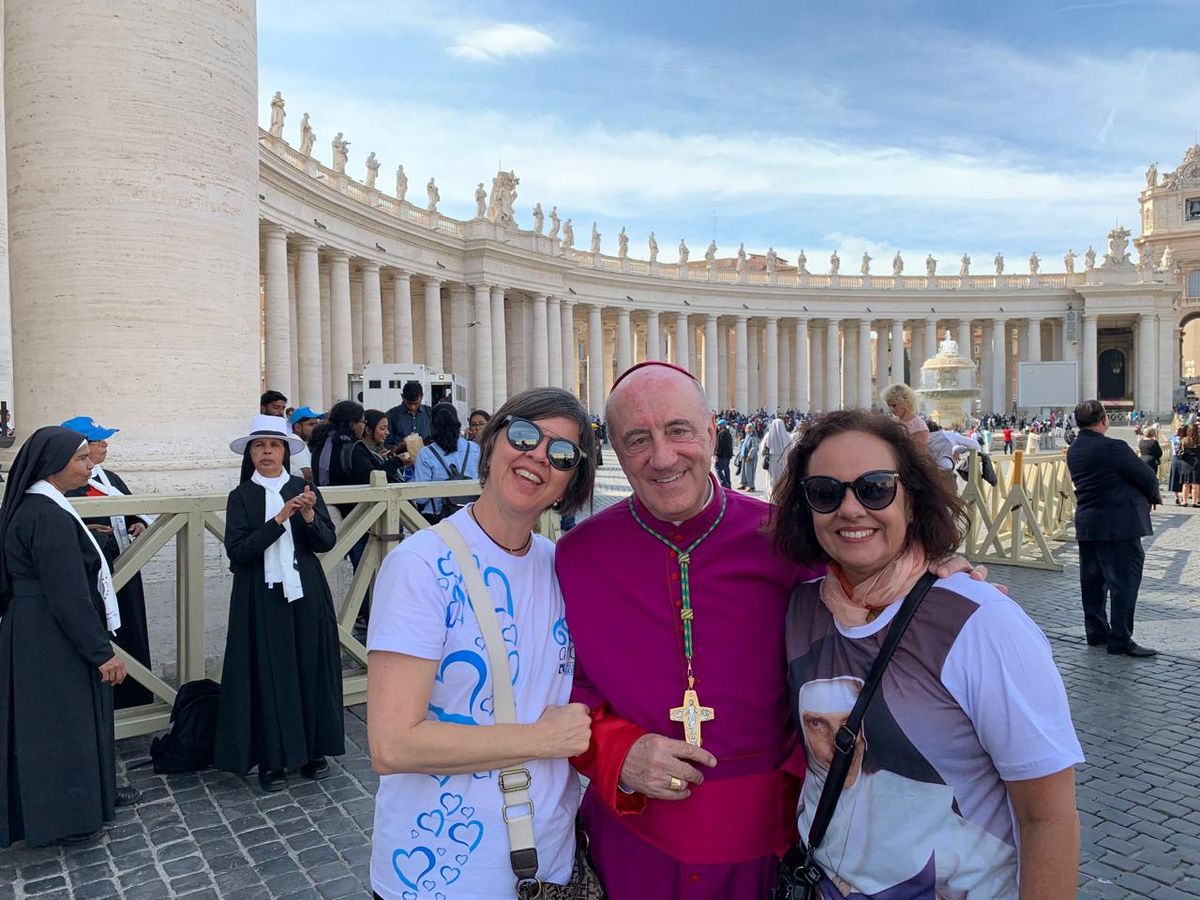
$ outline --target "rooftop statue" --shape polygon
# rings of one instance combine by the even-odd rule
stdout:
[[[624,225],[618,235],[618,254],[619,258],[624,259],[628,257],[628,244],[629,240]]]
[[[1157,164],[1153,163],[1148,168],[1145,175],[1147,188],[1152,188],[1156,187],[1158,182],[1158,173]]]
[[[1169,245],[1165,247],[1161,258],[1159,270],[1169,275],[1173,274],[1175,270],[1175,263],[1172,249]]]
[[[573,248],[574,238],[572,220],[568,218],[563,225],[563,229],[562,248],[565,250]]]
[[[659,251],[659,246],[655,237],[655,233],[651,231],[648,238],[649,254],[649,261],[652,263],[656,263]]]
[[[486,217],[494,223],[505,226],[515,226],[515,209],[514,205],[517,198],[516,188],[521,180],[515,176],[515,171],[509,171],[499,171],[493,179],[490,200],[487,207]]]
[[[900,252],[898,250],[894,256],[892,262],[892,273],[894,277],[898,277],[902,275],[904,267],[904,263]]]
[[[474,196],[476,203],[476,218],[481,219],[485,218],[487,211],[487,204],[488,194],[484,187],[484,182],[479,182]]]
[[[936,276],[938,261],[930,253],[925,260],[926,273],[928,277],[932,277]]]
[[[747,256],[744,246],[744,243],[740,243],[737,255],[736,270],[741,273],[745,268]]]
[[[1085,260],[1085,270],[1091,270],[1095,268],[1096,254],[1092,246],[1090,244],[1084,256]]]
[[[540,202],[535,204],[533,211],[534,228],[535,234],[540,235],[543,233],[544,223],[544,214]]]
[[[769,248],[766,254],[766,270],[768,274],[773,274],[776,272],[777,262],[777,255],[772,246]]]
[[[440,200],[440,193],[435,183],[435,180],[432,176],[426,186],[428,200],[427,205],[427,211],[432,214],[437,212],[437,205]]]
[[[557,211],[557,207],[553,206],[549,215],[550,223],[550,229],[548,234],[548,238],[555,239],[559,237],[560,221]]]
[[[271,102],[271,115],[269,128],[269,132],[271,136],[278,139],[282,139],[285,119],[285,104],[280,92],[276,91]]]
[[[1074,249],[1069,249],[1064,257],[1064,266],[1066,274],[1075,274],[1075,261],[1077,256],[1073,250]]]
[[[870,277],[870,264],[873,258],[864,250],[860,264],[860,274],[864,277]]]
[[[1004,272],[1004,258],[1002,254],[998,252],[993,259],[995,274],[998,277],[1002,276]]]
[[[679,264],[682,268],[687,265],[689,257],[689,251],[683,238],[679,243],[678,251],[679,259]]]
[[[335,173],[344,175],[348,159],[348,150],[350,142],[343,140],[343,132],[338,132],[332,142],[333,160],[333,168]]]
[[[717,246],[714,238],[707,247],[705,254],[705,259],[709,268],[712,268],[715,264],[717,250]]]
[[[601,254],[601,235],[597,229],[597,224],[594,220],[591,230],[590,251],[593,254]]]
[[[802,248],[797,259],[798,274],[809,274],[807,268],[807,257],[805,252]]]
[[[840,258],[836,250],[831,254],[830,261],[830,266],[829,275],[835,275],[839,274],[840,264]]]
[[[399,164],[396,173],[396,187],[395,192],[397,199],[402,203],[405,199],[408,188],[408,180],[402,164]]]
[[[1030,275],[1038,275],[1040,270],[1040,259],[1035,250],[1029,257],[1029,271]]]
[[[315,139],[315,134],[310,124],[309,115],[307,112],[303,114],[301,125],[301,136],[300,153],[305,157],[311,157],[312,152]]]
[[[968,253],[964,253],[961,258],[960,263],[960,268],[959,273],[960,277],[968,277],[971,263],[971,259]]]
[[[1108,236],[1108,250],[1104,257],[1103,267],[1107,268],[1128,266],[1132,265],[1127,249],[1130,235],[1130,231],[1122,227],[1112,229]]]
[[[365,184],[367,188],[374,189],[376,185],[380,164],[375,153],[372,150],[365,162],[367,173]]]

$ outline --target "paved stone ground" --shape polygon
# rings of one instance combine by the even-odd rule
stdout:
[[[1070,695],[1075,722],[1088,759],[1078,774],[1078,800],[1083,829],[1080,898],[1200,899],[1200,672],[1200,560],[1194,550],[1200,540],[1200,511],[1169,506],[1155,514],[1156,537],[1147,543],[1147,564],[1138,613],[1138,640],[1169,650],[1153,660],[1137,661],[1086,647],[1079,622],[1077,554],[1069,544],[1059,554],[1067,569],[1061,574],[997,567],[992,571],[1047,632]],[[21,844],[0,853],[0,900],[30,896],[84,900],[109,897],[151,900],[159,898],[332,898],[369,896],[367,870],[375,784],[366,753],[365,709],[347,709],[347,755],[333,762],[332,777],[315,783],[295,779],[287,792],[266,796],[250,781],[215,772],[166,778],[146,768],[129,771],[130,780],[144,791],[145,799],[137,809],[122,810],[104,836],[84,847],[26,850]],[[611,464],[601,474],[596,509],[618,500],[628,489]],[[125,765],[146,757],[148,738],[124,740],[118,748]]]

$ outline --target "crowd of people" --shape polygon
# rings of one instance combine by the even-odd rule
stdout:
[[[894,384],[879,398],[890,413],[850,410],[823,414],[709,411],[701,385],[685,368],[649,361],[622,373],[600,419],[560,388],[529,389],[463,423],[452,404],[424,405],[419,383],[405,384],[402,403],[384,412],[344,400],[323,414],[270,391],[230,451],[241,458],[241,481],[228,497],[225,544],[233,579],[214,764],[277,792],[293,777],[323,779],[344,747],[340,656],[332,596],[318,556],[336,546],[337,520],[321,494],[326,486],[369,484],[377,470],[391,482],[479,479],[480,496],[433,498],[422,509],[432,527],[407,536],[385,558],[373,586],[367,626],[369,746],[379,780],[370,875],[377,898],[498,898],[548,896],[717,900],[766,897],[782,879],[814,878],[822,895],[1071,896],[1080,852],[1073,769],[1083,758],[1047,640],[1016,603],[955,554],[967,523],[951,470],[967,449],[991,450],[989,434],[1060,427],[1058,418],[1013,423],[993,416],[950,432],[921,420],[910,389]],[[111,430],[80,420],[37,431],[20,451],[0,516],[0,670],[21,689],[0,693],[0,845],[90,839],[129,797],[116,787],[112,690],[126,675],[109,637],[149,667],[143,600],[112,590],[111,562],[153,522],[81,520],[64,498],[68,492],[128,493],[122,480],[101,466]],[[570,518],[591,496],[605,438],[633,492],[552,543],[532,530],[546,509]],[[1128,589],[1107,619],[1101,592],[1084,597],[1089,639],[1135,656]],[[871,664],[892,631],[899,637],[876,694]],[[761,465],[769,501],[751,496]],[[844,741],[847,720],[863,724]],[[365,541],[348,554],[358,566]]]

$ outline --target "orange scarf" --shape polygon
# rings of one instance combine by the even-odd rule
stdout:
[[[829,573],[821,582],[820,597],[837,622],[844,627],[857,627],[865,624],[873,618],[871,614],[902,600],[929,566],[923,549],[914,545],[901,553],[872,577],[856,586],[851,585],[840,565],[835,560],[829,564]]]

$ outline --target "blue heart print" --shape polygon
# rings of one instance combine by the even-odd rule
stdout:
[[[411,888],[417,889],[421,879],[434,868],[436,861],[435,854],[428,848],[421,845],[410,850],[397,849],[393,852],[392,859],[393,868],[401,881]]]
[[[411,829],[410,836],[414,839],[418,838],[420,834],[417,829]]]
[[[436,892],[434,896],[435,896],[435,900],[446,900],[446,895],[440,892]]]
[[[502,628],[502,637],[505,642],[516,646],[518,642],[518,631],[517,626],[514,624]]]
[[[511,587],[507,577],[503,571],[495,567],[490,567],[483,572],[483,579],[486,586],[490,589],[493,580],[497,580],[504,587],[505,601],[505,605],[500,607],[496,607],[496,612],[506,612],[511,620],[514,615],[514,608]]]
[[[561,617],[553,624],[552,631],[552,636],[555,642],[560,646],[567,646],[570,640],[569,631],[566,622],[565,617]]]
[[[454,883],[461,875],[461,870],[457,868],[448,866],[442,866],[439,873],[446,885]]]
[[[475,684],[470,694],[468,710],[473,709],[487,679],[487,664],[480,654],[467,650],[458,650],[447,655],[439,667],[435,680],[444,683],[447,671],[451,666],[459,665],[471,667],[475,673]]]
[[[456,863],[461,866],[466,863],[469,858],[468,854],[457,854],[454,858]]]
[[[431,811],[422,813],[417,817],[417,825],[420,830],[426,831],[432,833],[435,837],[440,836],[445,824],[445,816],[441,810],[436,809]]]
[[[476,819],[466,823],[456,823],[450,826],[448,834],[451,841],[466,847],[469,852],[473,852],[482,840],[484,825]]]
[[[445,856],[446,852],[446,848],[442,847],[437,847],[437,855],[440,857]]]
[[[453,815],[463,804],[464,798],[460,795],[447,792],[441,795],[439,802],[441,806],[448,814]]]
[[[475,812],[474,807],[469,806],[465,806],[460,809],[459,814],[464,818],[469,819],[473,817]]]
[[[402,894],[402,900],[417,900],[418,896],[415,892],[409,891],[404,891]]]
[[[422,886],[428,891],[432,891],[437,885],[432,879],[427,879],[422,882]]]

